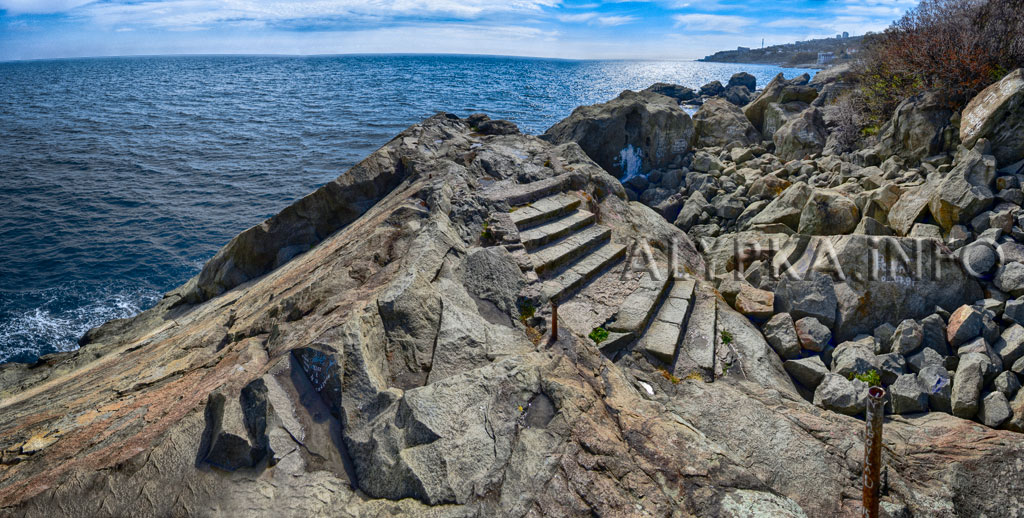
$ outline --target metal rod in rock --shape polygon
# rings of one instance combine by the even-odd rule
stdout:
[[[880,484],[881,466],[882,432],[884,412],[884,402],[885,390],[879,386],[869,388],[866,415],[863,475],[863,511],[862,516],[866,518],[877,518],[879,514]]]

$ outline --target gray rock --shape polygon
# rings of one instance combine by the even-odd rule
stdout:
[[[262,461],[271,453],[267,431],[267,422],[273,411],[267,400],[267,388],[263,380],[258,379],[245,386],[236,398],[222,392],[214,392],[209,395],[205,412],[206,426],[204,436],[208,442],[207,449],[200,454],[203,461],[223,470],[232,471],[255,466]]]
[[[769,344],[781,358],[788,360],[799,356],[801,348],[794,326],[794,322],[791,316],[787,313],[778,313],[770,318],[764,325],[762,330]]]
[[[1002,317],[1004,321],[1020,324],[1024,324],[1024,298],[1018,298],[1016,299],[1006,301]]]
[[[815,352],[821,352],[831,340],[831,331],[819,322],[816,318],[808,316],[797,320],[794,324],[797,339],[803,349]]]
[[[1024,356],[1024,328],[1019,324],[1016,324],[1006,329],[995,343],[993,349],[1002,361],[1002,368],[1009,370],[1014,364],[1014,363]]]
[[[761,142],[761,134],[743,114],[740,108],[724,99],[717,98],[707,100],[694,115],[696,145],[701,147],[722,146],[737,142],[744,146],[750,146]]]
[[[977,337],[981,334],[983,325],[983,318],[981,312],[972,306],[966,305],[961,306],[951,314],[947,328],[947,339],[950,346],[956,348],[969,341]]]
[[[625,91],[615,99],[604,103],[576,108],[570,116],[555,124],[544,133],[543,138],[557,144],[575,142],[596,162],[603,168],[616,176],[665,168],[677,157],[684,155],[690,150],[694,135],[693,122],[675,99],[651,92],[639,92]],[[632,165],[637,171],[627,171]]]
[[[963,111],[960,127],[960,139],[966,147],[973,147],[981,139],[987,139],[992,146],[993,152],[1002,167],[1024,158],[1024,144],[1019,137],[1024,126],[1024,116],[1021,115],[1024,104],[1024,69],[1018,68],[995,83],[987,87],[971,100]]]
[[[721,82],[714,80],[700,87],[700,94],[703,96],[716,96],[722,93],[725,89],[721,83]]]
[[[991,246],[983,242],[977,241],[961,248],[957,251],[967,272],[976,277],[980,277],[988,275],[995,268],[998,258],[996,252]]]
[[[985,425],[993,428],[997,428],[1009,420],[1012,414],[1008,399],[1002,392],[996,391],[989,394],[982,399],[978,412],[978,419]]]
[[[926,213],[930,201],[936,188],[936,183],[932,182],[906,189],[900,196],[887,215],[887,222],[899,235],[908,235],[914,224]]]
[[[756,90],[756,77],[746,72],[737,72],[731,76],[727,84],[726,88],[730,88],[734,86],[743,86],[752,92]]]
[[[1016,262],[1011,262],[1000,267],[994,279],[996,286],[1003,291],[1012,294],[1015,298],[1024,295],[1024,264]]]
[[[962,358],[954,377],[951,398],[952,411],[953,415],[966,419],[971,419],[977,414],[983,383],[983,365],[974,358]]]
[[[792,80],[786,80],[781,72],[765,86],[761,94],[746,106],[742,109],[744,114],[754,126],[760,130],[764,127],[764,111],[769,104],[779,102],[784,90],[788,87],[800,85],[800,78],[796,78]]]
[[[788,187],[761,212],[750,221],[749,226],[760,225],[769,225],[779,223],[785,225],[794,231],[798,230],[803,209],[811,195],[812,189],[804,183],[800,182]]]
[[[890,120],[883,126],[879,140],[885,145],[884,155],[895,154],[903,158],[914,162],[942,151],[945,147],[943,135],[950,124],[951,111],[939,94],[928,92],[911,97],[902,102],[895,110]]]
[[[947,332],[945,322],[940,314],[933,314],[926,317],[920,321],[923,333],[923,346],[933,350],[943,356],[949,356],[951,353],[947,339]]]
[[[902,355],[895,353],[887,353],[889,354],[876,355],[876,361],[878,365],[877,371],[884,385],[890,385],[895,382],[898,377],[907,373],[907,362]]]
[[[924,412],[928,410],[929,397],[922,387],[916,374],[905,374],[898,377],[894,383],[890,385],[888,390],[892,407],[892,412],[896,414],[906,414]]]
[[[698,96],[693,89],[683,86],[675,84],[663,83],[658,82],[643,90],[646,92],[652,92],[675,99],[680,102],[687,101],[693,99]]]
[[[967,222],[991,206],[994,200],[994,195],[990,187],[995,177],[995,160],[990,156],[983,155],[973,150],[961,156],[953,169],[938,183],[929,203],[929,209],[938,224],[948,231],[958,223]]]
[[[873,347],[870,342],[860,341],[848,341],[838,345],[832,355],[832,372],[848,377],[859,374],[863,374],[872,370],[879,371],[879,359],[873,352]]]
[[[1017,375],[1010,371],[1005,371],[996,376],[993,382],[994,389],[1003,393],[1008,398],[1013,398],[1021,387],[1021,385]]]
[[[805,358],[788,360],[784,362],[784,368],[791,377],[805,387],[813,391],[817,388],[825,377],[830,374],[826,366],[818,356],[812,356]]]
[[[810,107],[804,102],[789,102],[787,103],[772,103],[768,104],[764,111],[764,121],[762,131],[763,138],[766,140],[772,140],[776,131],[788,122]]]
[[[895,329],[889,349],[891,352],[898,353],[902,355],[908,355],[912,354],[920,348],[923,342],[924,336],[922,326],[917,322],[911,319],[905,319]]]
[[[932,365],[928,365],[921,370],[918,374],[918,380],[920,385],[929,398],[929,405],[932,410],[952,413],[952,395],[953,379],[950,374],[944,367]]]
[[[774,133],[773,140],[776,146],[776,155],[785,160],[801,159],[809,155],[821,154],[827,139],[824,122],[820,110],[816,108],[809,108],[789,121]]]
[[[1024,432],[1024,391],[1018,391],[1017,395],[1010,401],[1011,417],[1005,424],[1007,429],[1020,433]]]
[[[907,357],[906,362],[912,372],[919,372],[929,365],[945,366],[945,357],[930,348],[924,348],[919,351]]]
[[[813,399],[813,404],[822,408],[847,415],[856,415],[865,411],[868,387],[866,383],[858,380],[850,380],[840,374],[827,374],[824,379],[816,388]]]
[[[687,231],[700,221],[701,216],[710,205],[701,193],[695,191],[687,199],[674,222],[674,225],[683,230]]]
[[[821,235],[847,234],[852,232],[856,227],[860,218],[859,210],[853,200],[834,191],[824,190],[815,190],[808,200],[801,212],[798,232],[802,234]]]
[[[892,337],[895,331],[895,327],[887,322],[876,327],[873,331],[873,335],[879,345],[879,350],[875,353],[882,354],[890,352],[890,349]]]
[[[795,320],[810,316],[815,318],[827,327],[831,328],[835,324],[837,305],[837,299],[832,279],[828,276],[817,272],[812,272],[805,280],[794,280],[784,276],[779,282],[775,290],[775,312],[789,312]]]

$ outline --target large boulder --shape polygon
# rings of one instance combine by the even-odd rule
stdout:
[[[570,115],[547,130],[542,138],[558,144],[574,141],[600,166],[615,176],[631,176],[655,169],[666,168],[675,160],[689,151],[694,134],[693,122],[676,100],[653,92],[625,91],[616,98],[605,103],[578,107]]]
[[[906,99],[898,106],[889,121],[883,126],[879,140],[882,148],[879,153],[884,157],[895,155],[915,163],[923,158],[939,153],[953,144],[951,140],[952,130],[950,126],[952,111],[936,92],[927,92]]]
[[[828,374],[822,382],[816,388],[813,399],[815,405],[832,411],[848,415],[856,415],[864,412],[867,399],[868,385],[860,380],[850,380],[839,374]]]
[[[993,152],[1000,166],[1005,166],[1024,159],[1024,139],[1020,138],[1024,130],[1024,69],[1018,68],[995,83],[986,88],[970,101],[962,113],[959,136],[964,146],[971,148],[981,138],[988,139],[992,146]]]
[[[854,201],[836,191],[824,190],[815,190],[808,200],[801,212],[798,232],[802,234],[821,235],[850,234],[856,227],[860,218],[860,213]]]
[[[792,119],[796,117],[804,111],[809,108],[809,104],[797,101],[783,103],[772,103],[768,104],[764,111],[764,121],[762,131],[763,137],[767,140],[772,139],[776,131]]]
[[[746,72],[737,72],[731,76],[726,87],[727,89],[736,86],[743,86],[752,92],[756,90],[756,77]]]
[[[783,160],[790,160],[801,159],[808,155],[820,154],[824,148],[827,138],[824,121],[818,108],[809,108],[797,116],[791,119],[774,133],[773,138],[776,148],[776,155]]]
[[[787,89],[793,90],[794,88],[807,84],[809,77],[806,73],[791,80],[786,80],[781,72],[765,86],[765,87],[760,95],[743,108],[744,114],[753,125],[760,131],[764,129],[764,111],[770,103],[782,102],[780,100]]]
[[[837,301],[832,279],[828,276],[817,272],[812,272],[804,279],[796,280],[785,277],[781,279],[776,288],[775,295],[775,312],[789,312],[793,318],[800,319],[807,317],[813,317],[826,326],[831,327],[836,319]]]
[[[736,142],[744,146],[750,146],[761,141],[761,134],[747,119],[739,108],[725,99],[715,98],[709,100],[702,105],[694,115],[696,145],[701,147],[718,146],[723,146]]]
[[[721,94],[725,89],[721,82],[716,80],[714,80],[700,87],[700,94],[703,96],[716,96]]]
[[[960,154],[954,167],[935,189],[929,202],[929,210],[939,224],[947,231],[957,224],[963,222],[968,222],[977,215],[991,206],[995,199],[991,188],[995,179],[996,165],[994,157],[982,154],[974,149]]]
[[[980,286],[953,258],[945,254],[940,244],[933,241],[891,237],[878,240],[875,236],[854,235],[814,237],[797,257],[787,259],[791,264],[790,271],[796,276],[806,276],[810,271],[829,272],[836,277],[834,292],[837,307],[836,320],[833,333],[837,340],[847,340],[861,333],[872,333],[881,318],[893,322],[899,322],[905,319],[921,319],[934,313],[937,306],[950,310],[982,298]],[[777,291],[777,306],[781,296]]]
[[[643,90],[645,92],[651,92],[663,95],[677,100],[681,102],[690,100],[697,97],[696,92],[692,89],[681,85],[658,82]]]
[[[805,183],[799,182],[788,187],[758,214],[749,221],[748,226],[782,224],[795,231],[799,228],[802,211],[812,193],[812,188]]]

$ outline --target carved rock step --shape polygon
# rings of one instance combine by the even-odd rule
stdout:
[[[593,224],[596,220],[595,215],[587,211],[579,210],[565,217],[536,227],[520,233],[521,242],[527,249],[531,250],[559,239],[566,235]]]
[[[592,226],[538,250],[530,254],[535,270],[538,275],[544,276],[562,266],[568,264],[585,255],[609,240],[611,236],[611,229],[604,227]]]
[[[580,198],[570,194],[561,193],[537,201],[533,204],[515,209],[510,215],[513,222],[518,229],[522,230],[552,220],[577,209],[581,203]]]
[[[500,190],[488,195],[489,198],[497,200],[505,200],[509,205],[516,206],[526,204],[565,190],[569,185],[569,174],[564,174],[558,176],[534,182],[523,184],[515,184],[511,186],[501,186]]]
[[[683,343],[683,349],[691,361],[706,374],[713,375],[715,362],[715,335],[717,311],[717,297],[713,290],[706,287],[697,287],[691,302],[693,309],[686,325],[686,331]]]
[[[624,245],[612,243],[605,243],[584,258],[563,271],[555,277],[544,282],[541,289],[542,297],[546,300],[555,300],[562,301],[565,295],[581,287],[596,277],[609,267],[619,261],[624,257],[626,249]]]
[[[624,333],[633,333],[637,335],[641,333],[650,321],[658,304],[670,283],[667,277],[660,280],[651,278],[646,272],[641,278],[639,288],[627,297],[623,302],[613,321],[609,325],[609,331]]]
[[[654,321],[643,338],[642,348],[664,362],[671,363],[674,357],[685,327],[695,283],[693,280],[680,280],[674,282],[668,296],[660,308]]]

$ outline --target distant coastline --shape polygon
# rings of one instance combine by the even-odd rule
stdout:
[[[832,38],[816,39],[758,48],[738,47],[733,50],[720,51],[698,60],[704,62],[769,65],[790,68],[810,68],[821,69],[852,60],[862,49],[864,36],[852,36],[845,33]]]

